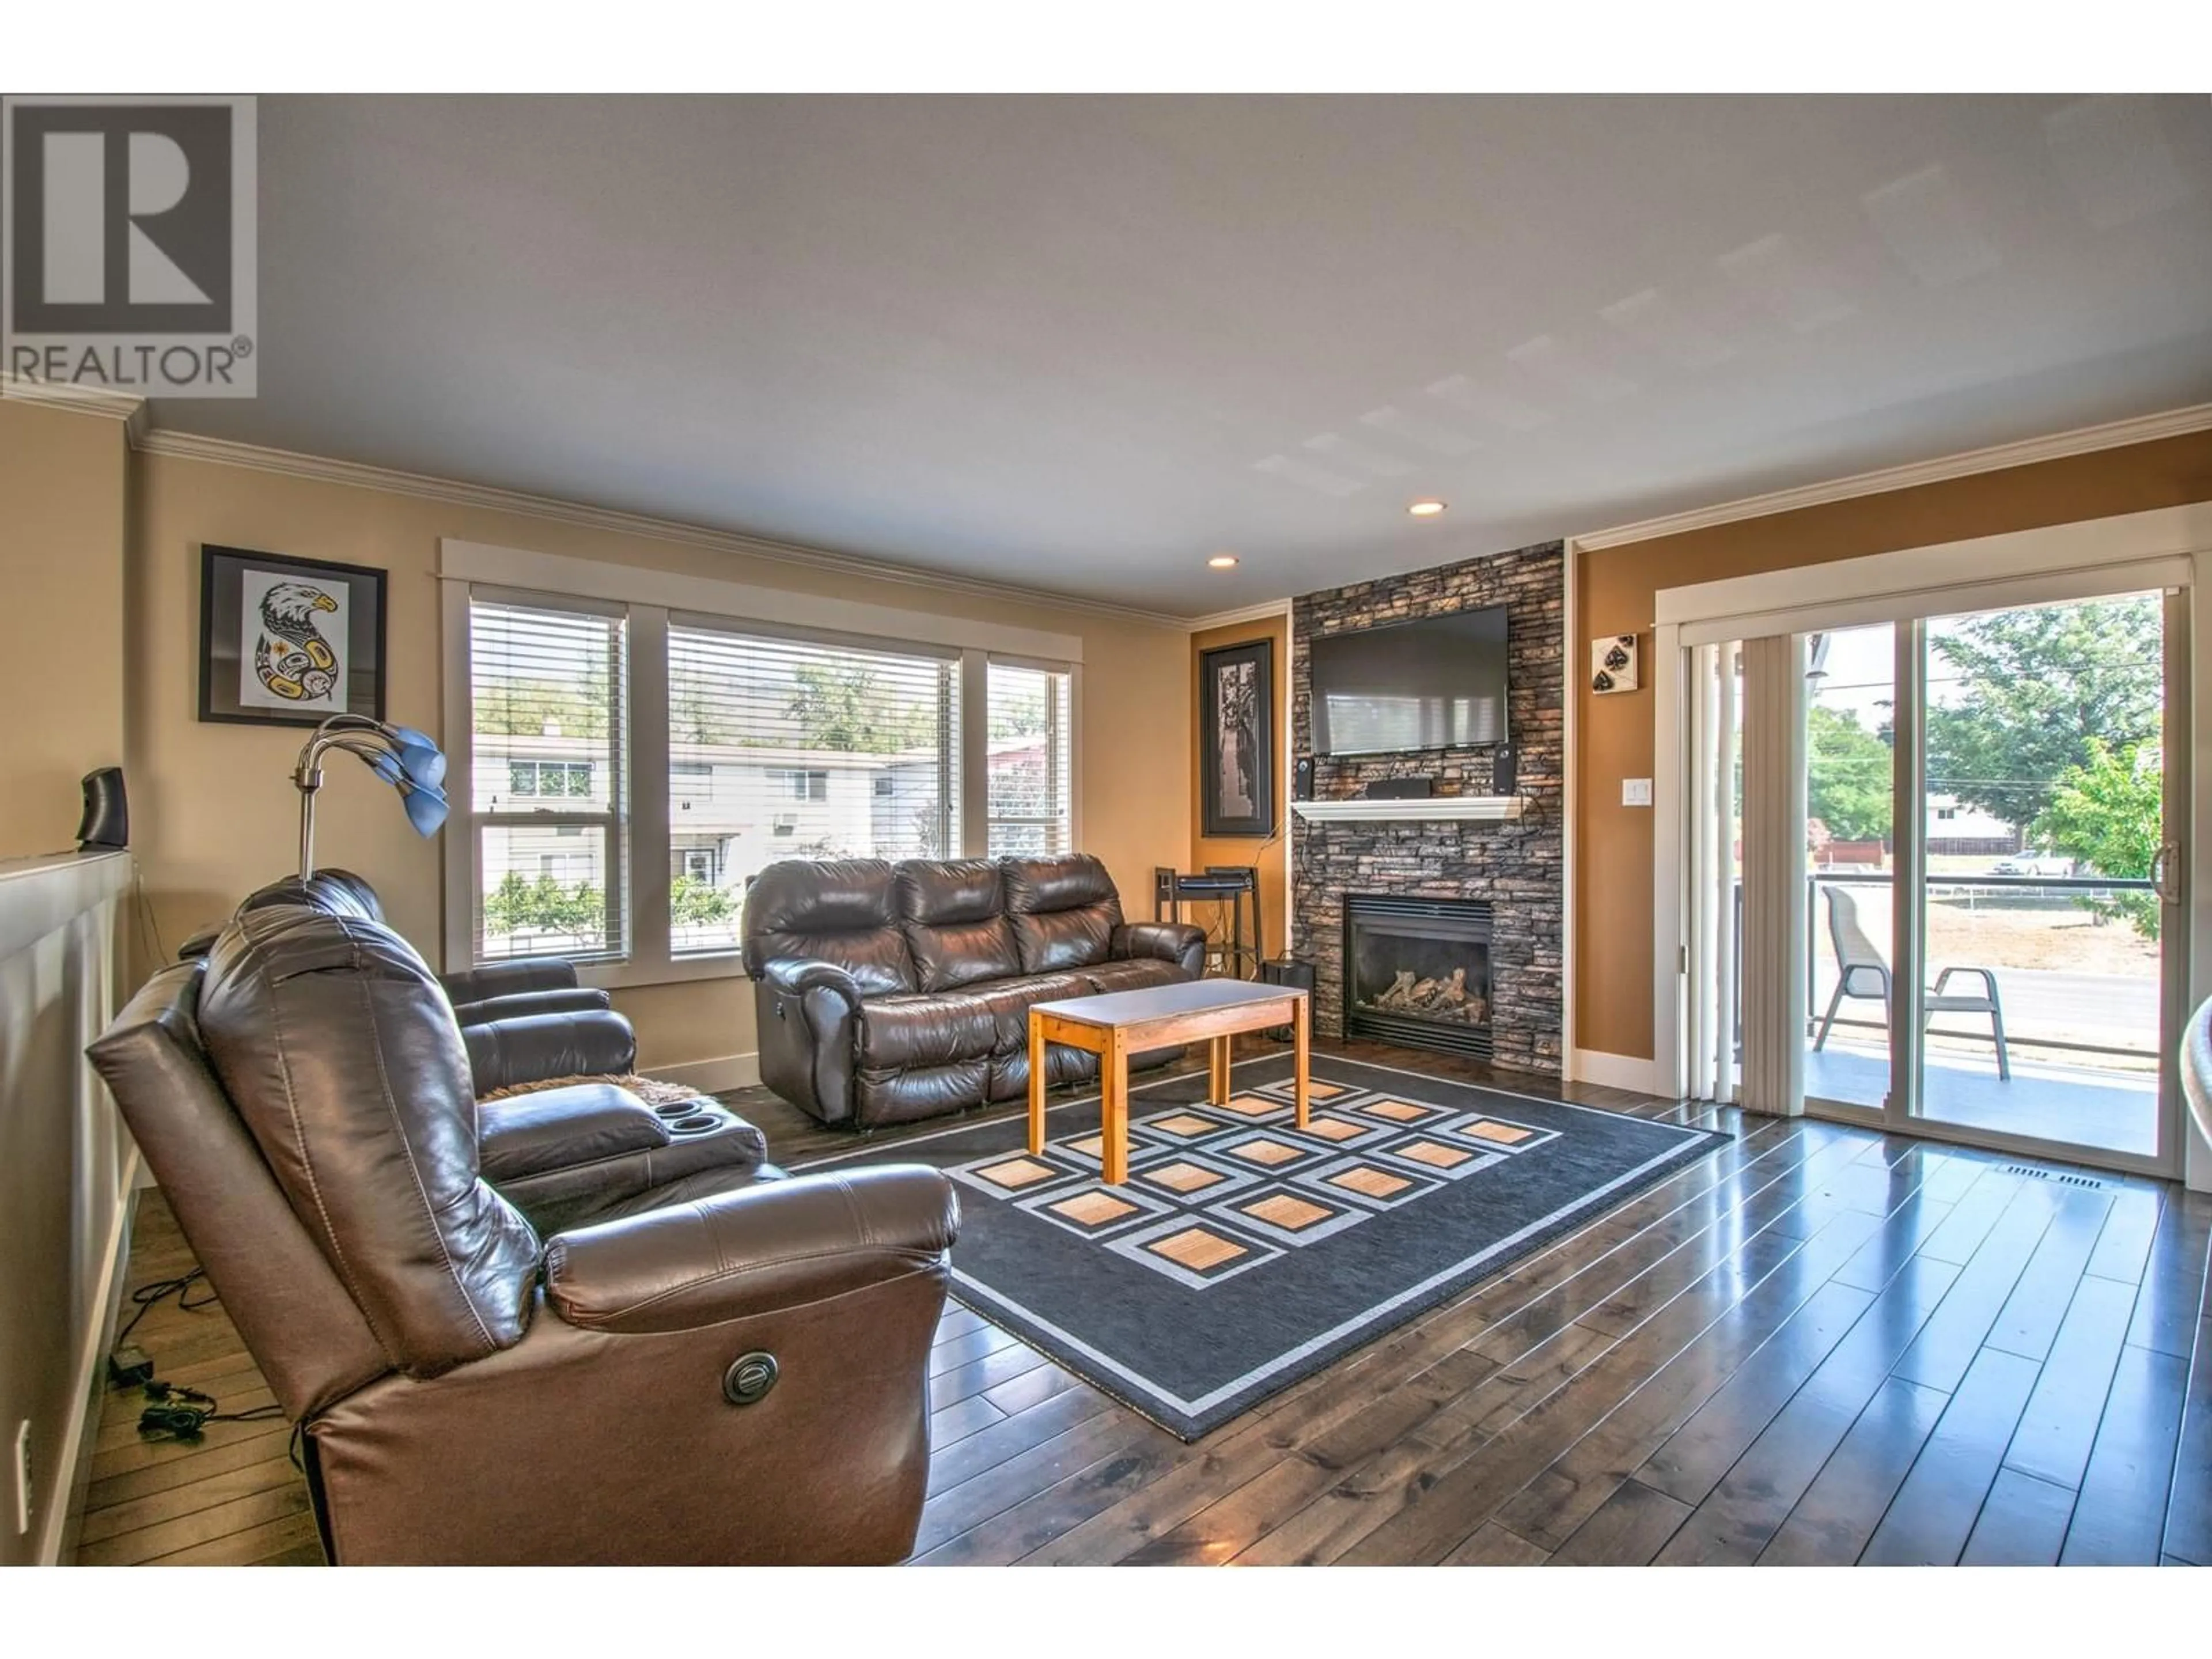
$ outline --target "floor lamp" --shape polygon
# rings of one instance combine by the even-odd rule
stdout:
[[[436,833],[448,815],[448,800],[442,789],[447,758],[432,740],[418,731],[347,713],[325,720],[302,749],[292,779],[301,793],[300,877],[304,883],[314,871],[314,813],[317,796],[323,784],[322,757],[334,749],[356,755],[377,775],[400,792],[409,821],[425,839]]]

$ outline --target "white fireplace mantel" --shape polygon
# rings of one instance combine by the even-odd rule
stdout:
[[[1461,795],[1419,799],[1356,799],[1291,802],[1293,811],[1303,818],[1320,823],[1452,819],[1498,821],[1518,818],[1523,813],[1524,799],[1520,796]]]

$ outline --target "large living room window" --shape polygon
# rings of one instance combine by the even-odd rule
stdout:
[[[1083,638],[1006,623],[447,539],[442,544],[445,738],[455,774],[471,781],[465,824],[459,799],[445,842],[446,965],[558,956],[587,963],[586,982],[610,988],[738,975],[746,884],[767,864],[789,859],[967,857],[1073,850],[1081,823],[1075,729]]]
[[[1058,854],[1072,848],[1071,725],[1071,677],[1066,672],[994,660],[988,666],[988,852],[989,855]]]
[[[626,624],[621,611],[540,602],[521,603],[472,596],[469,610],[472,756],[469,824],[475,871],[475,959],[490,961],[535,956],[610,957],[623,953],[623,770]]]
[[[959,845],[957,775],[959,663],[957,654],[925,654],[751,633],[701,621],[672,620],[668,626],[670,947],[676,956],[735,950],[746,882],[778,859],[940,856]]]

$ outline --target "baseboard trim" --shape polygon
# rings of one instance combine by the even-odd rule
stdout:
[[[85,1329],[78,1352],[70,1417],[52,1504],[40,1528],[37,1563],[57,1566],[81,1522],[95,1435],[91,1431],[98,1403],[106,1389],[105,1359],[116,1324],[127,1276],[129,1247],[135,1223],[142,1156],[132,1146],[118,1184],[118,1194],[102,1260],[95,1317]]]
[[[1577,1049],[1573,1051],[1572,1077],[1577,1080],[1636,1091],[1656,1097],[1667,1092],[1659,1088],[1656,1062],[1650,1059],[1626,1056],[1599,1051]]]
[[[644,1068],[644,1075],[662,1081],[682,1085],[705,1093],[716,1093],[757,1085],[761,1080],[757,1052],[727,1055],[712,1059],[669,1066]]]

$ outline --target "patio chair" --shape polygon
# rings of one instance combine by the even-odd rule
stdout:
[[[1843,1002],[1847,999],[1879,1000],[1887,1014],[1892,995],[1892,974],[1885,957],[1859,922],[1855,900],[1840,887],[1823,886],[1832,941],[1840,973],[1838,984],[1820,1022],[1814,1047],[1816,1053],[1824,1047]],[[1998,985],[1994,970],[1984,967],[1959,966],[1942,969],[1924,1002],[1924,1014],[1930,1022],[1938,1013],[1978,1013],[1990,1017],[2000,1080],[2009,1081],[2009,1060]],[[1984,988],[1982,994],[1949,994],[1947,988],[1954,975],[1978,976]]]

